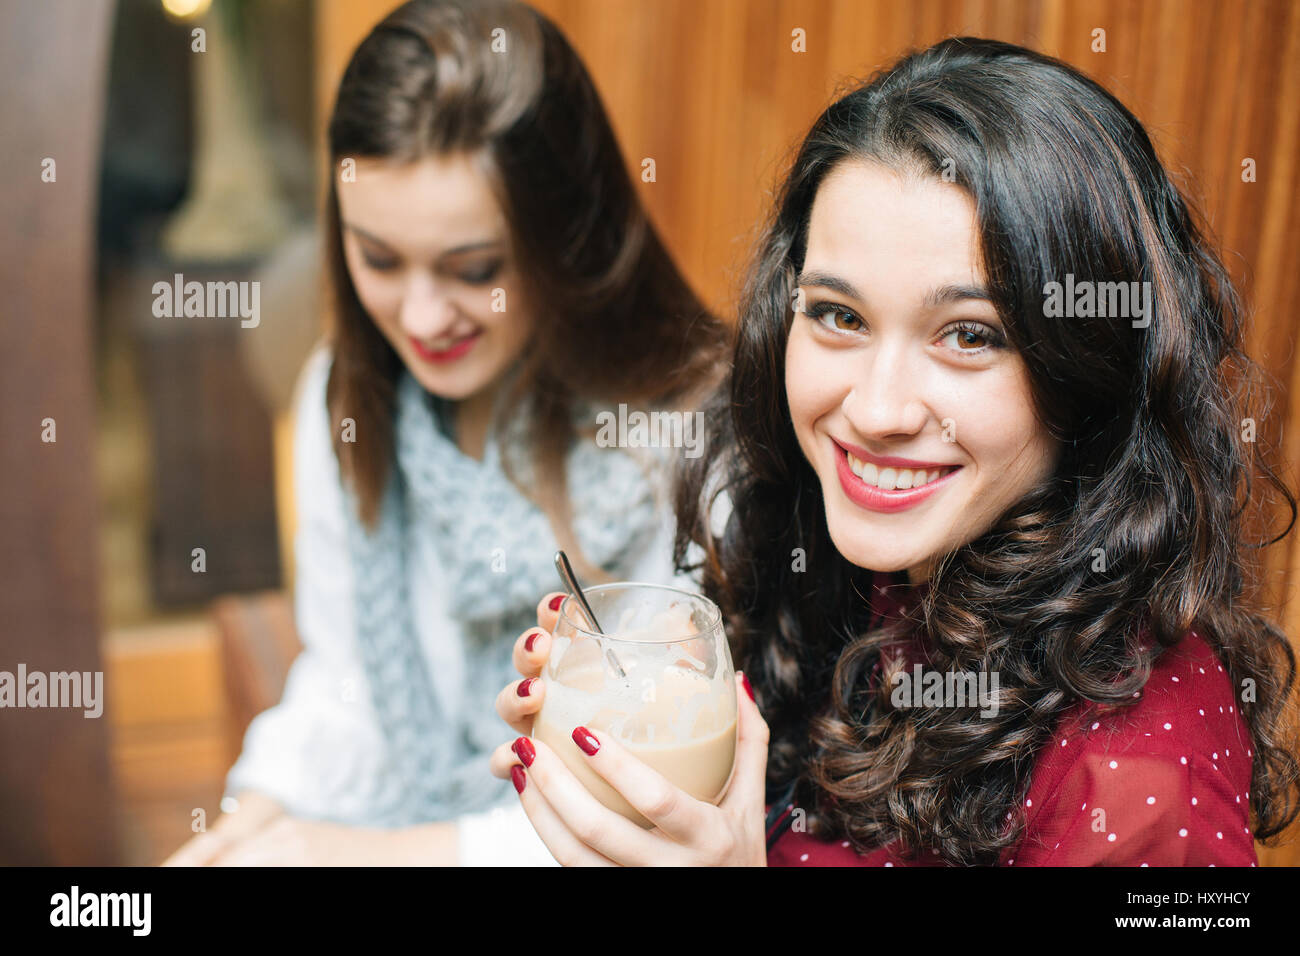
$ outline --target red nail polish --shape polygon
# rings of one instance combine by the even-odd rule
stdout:
[[[529,697],[531,686],[536,679],[534,677],[523,681],[517,686],[517,694],[521,697]]]
[[[525,649],[528,653],[533,651],[535,642],[540,632],[534,631],[527,637],[525,644]]]
[[[589,756],[596,754],[599,749],[600,745],[598,741],[585,727],[579,726],[573,731],[572,736],[575,743]]]
[[[751,701],[756,701],[755,695],[747,675],[742,672],[742,683],[751,698]]]
[[[535,750],[530,740],[526,737],[519,737],[512,745],[512,749],[523,763],[525,767],[531,767],[535,757]]]
[[[556,595],[549,603],[549,609],[553,611],[558,611],[564,599],[565,595]]]
[[[511,768],[511,779],[517,793],[522,793],[525,787],[526,781],[526,775],[523,767],[516,765]]]

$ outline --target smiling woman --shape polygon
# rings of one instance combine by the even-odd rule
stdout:
[[[698,543],[706,593],[724,610],[737,664],[752,682],[771,735],[766,769],[769,864],[1255,865],[1253,839],[1277,836],[1296,815],[1297,760],[1288,709],[1296,662],[1284,634],[1249,601],[1257,554],[1246,518],[1279,501],[1295,520],[1295,499],[1270,468],[1267,452],[1238,430],[1261,407],[1253,364],[1240,352],[1243,314],[1227,275],[1134,116],[1102,87],[1067,65],[1018,46],[958,37],[907,57],[825,109],[796,155],[746,285],[732,379],[709,410],[710,442],[679,496],[678,562]],[[996,706],[897,706],[892,686],[915,666],[935,673],[997,677]],[[1131,314],[1093,307],[1063,315],[1052,294],[1079,287],[1150,284]],[[725,500],[726,527],[712,526]]]
[[[1271,481],[1295,518],[1295,498],[1236,428],[1252,407],[1250,364],[1239,351],[1241,311],[1225,274],[1134,116],[1093,81],[1057,60],[1001,42],[957,37],[910,56],[825,109],[798,150],[745,287],[731,379],[712,399],[706,452],[679,488],[676,560],[720,607],[744,682],[733,783],[716,807],[675,787],[605,734],[573,730],[590,768],[656,827],[648,833],[598,806],[539,740],[498,747],[492,771],[513,778],[532,823],[557,858],[574,864],[905,865],[1255,865],[1254,837],[1273,838],[1296,816],[1297,761],[1288,705],[1296,664],[1285,635],[1250,604],[1244,586],[1254,561],[1242,505]],[[539,609],[538,627],[517,638],[515,661],[525,679],[501,690],[497,712],[523,734],[537,713],[555,614]],[[1088,283],[1151,282],[1155,306],[1138,317],[1090,309],[1067,320],[1044,300],[1069,275]],[[938,688],[984,687],[974,700]],[[935,692],[906,693],[909,678]]]
[[[346,264],[358,301],[403,364],[427,391],[458,403],[458,435],[464,452],[481,459],[493,403],[507,380],[506,372],[518,359],[535,331],[511,251],[510,230],[489,181],[489,171],[480,154],[458,152],[430,155],[412,163],[361,158],[355,163],[356,177],[338,190],[338,206]]]
[[[923,582],[930,559],[976,537],[1050,472],[1058,455],[1057,444],[1034,414],[1026,365],[1009,345],[997,310],[978,273],[978,231],[973,201],[959,185],[871,163],[844,161],[824,179],[811,210],[806,258],[797,284],[805,310],[791,325],[786,347],[786,394],[799,446],[821,480],[830,536],[840,554],[857,566],[884,571],[907,570],[913,583]]]

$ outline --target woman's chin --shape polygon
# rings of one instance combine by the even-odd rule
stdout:
[[[843,533],[837,534],[833,526],[830,531],[830,536],[837,549],[846,560],[858,567],[882,573],[890,573],[906,570],[924,562],[926,555],[916,553],[911,549],[903,550],[899,549],[881,548],[878,540],[864,540],[860,532],[849,535]]]
[[[481,363],[461,365],[451,364],[446,367],[440,367],[417,357],[406,361],[408,370],[427,391],[449,401],[462,401],[480,392],[493,381],[493,376],[484,370]]]

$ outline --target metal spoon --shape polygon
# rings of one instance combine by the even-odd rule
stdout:
[[[568,589],[576,598],[603,650],[605,658],[620,679],[626,679],[626,674],[612,650],[599,637],[604,634],[588,601],[577,580],[566,554],[561,550],[557,550],[554,560],[557,572]]]

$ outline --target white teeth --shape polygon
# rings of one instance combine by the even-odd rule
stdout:
[[[846,453],[847,460],[851,470],[866,483],[887,491],[917,488],[936,480],[947,472],[942,468],[927,470],[899,469],[891,467],[881,468],[870,462],[864,462]]]

